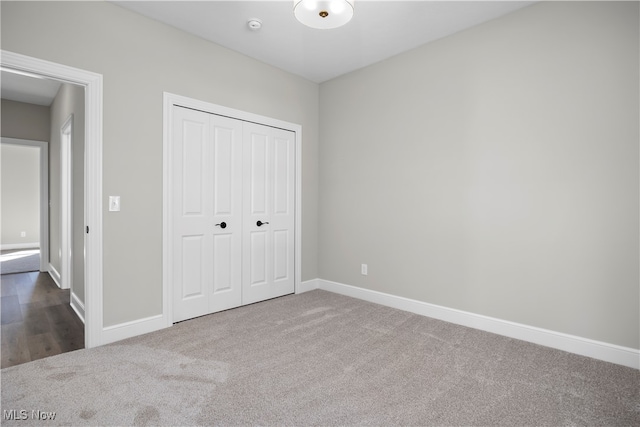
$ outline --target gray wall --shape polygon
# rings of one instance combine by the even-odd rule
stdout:
[[[49,107],[1,99],[0,132],[2,137],[40,141],[48,141],[50,130],[50,111]]]
[[[40,233],[40,151],[38,147],[9,144],[2,143],[0,149],[0,191],[1,225],[0,248],[11,248],[18,244],[22,247],[39,247]],[[25,237],[21,237],[21,232],[26,232]]]
[[[319,223],[319,274],[320,278],[637,349],[639,345],[639,106],[638,2],[544,2],[320,85],[321,125]],[[368,276],[360,275],[360,263],[368,263]]]
[[[317,264],[318,85],[157,22],[142,17],[109,3],[97,2],[1,2],[1,45],[3,49],[99,73],[104,77],[103,187],[104,199],[104,325],[108,326],[161,314],[162,305],[162,95],[165,91],[303,125],[303,146],[302,279],[307,280],[318,277]],[[107,212],[108,195],[121,195],[122,212]]]
[[[62,84],[50,107],[51,113],[50,142],[49,147],[50,169],[49,193],[50,201],[50,264],[61,274],[61,187],[60,154],[61,129],[69,117],[73,115],[72,144],[72,168],[73,196],[72,200],[73,236],[73,267],[71,290],[80,301],[84,304],[84,155],[84,88],[68,84]]]

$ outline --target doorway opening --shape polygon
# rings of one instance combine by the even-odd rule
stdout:
[[[48,193],[48,142],[2,137],[0,148],[2,164],[0,168],[2,185],[1,194],[2,219],[0,243],[0,273],[5,274],[39,271],[47,271],[48,247],[48,211],[47,207]]]
[[[26,77],[36,80],[46,80],[58,82],[64,86],[80,88],[84,105],[77,113],[84,115],[84,130],[74,132],[72,136],[76,139],[83,135],[83,153],[73,157],[73,161],[82,165],[78,175],[84,180],[69,180],[73,183],[81,182],[79,188],[75,187],[69,192],[77,196],[68,200],[83,200],[70,209],[69,216],[75,218],[69,225],[74,237],[69,239],[68,246],[79,248],[73,252],[74,256],[80,256],[83,262],[74,263],[74,269],[80,265],[84,267],[83,272],[74,276],[82,278],[82,285],[74,290],[75,279],[69,287],[76,292],[77,300],[74,309],[84,320],[84,346],[88,349],[102,344],[103,319],[102,296],[102,138],[102,75],[6,51],[0,51],[0,64],[3,74]],[[53,242],[60,241],[59,227],[49,229],[49,248],[54,248]],[[59,263],[63,249],[49,250],[49,265]],[[50,209],[49,224],[60,224],[60,209]],[[59,164],[58,169],[50,168],[49,177],[60,176]],[[61,201],[60,195],[50,192],[49,201]],[[81,120],[76,120],[79,114],[74,114],[73,124]],[[73,278],[74,272],[70,271],[65,276]],[[50,157],[60,159],[60,155],[56,156],[50,151]],[[52,279],[56,279],[56,274],[50,269]],[[58,127],[57,136],[60,137],[62,127]],[[69,304],[74,305],[72,291]],[[73,211],[82,213],[74,216]],[[57,133],[52,131],[52,137]],[[69,117],[68,113],[63,120]]]

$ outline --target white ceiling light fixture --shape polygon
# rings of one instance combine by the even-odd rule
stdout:
[[[294,14],[298,21],[309,27],[319,29],[330,29],[339,27],[346,24],[352,19],[354,12],[354,0],[294,0]]]

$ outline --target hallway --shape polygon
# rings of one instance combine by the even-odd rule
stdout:
[[[31,272],[27,273],[7,274],[1,276],[1,326],[2,330],[1,347],[1,368],[12,366],[54,355],[84,348],[84,325],[70,306],[70,290],[60,290],[47,273]]]

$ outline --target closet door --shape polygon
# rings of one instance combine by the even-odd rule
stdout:
[[[295,139],[293,132],[256,124],[243,122],[243,170],[244,180],[243,197],[244,201],[243,236],[243,305],[280,296],[294,292],[294,217]]]
[[[241,305],[242,239],[242,122],[240,121],[180,107],[174,107],[174,116],[172,142],[172,169],[173,219],[172,223],[173,255],[174,322],[191,318]]]

